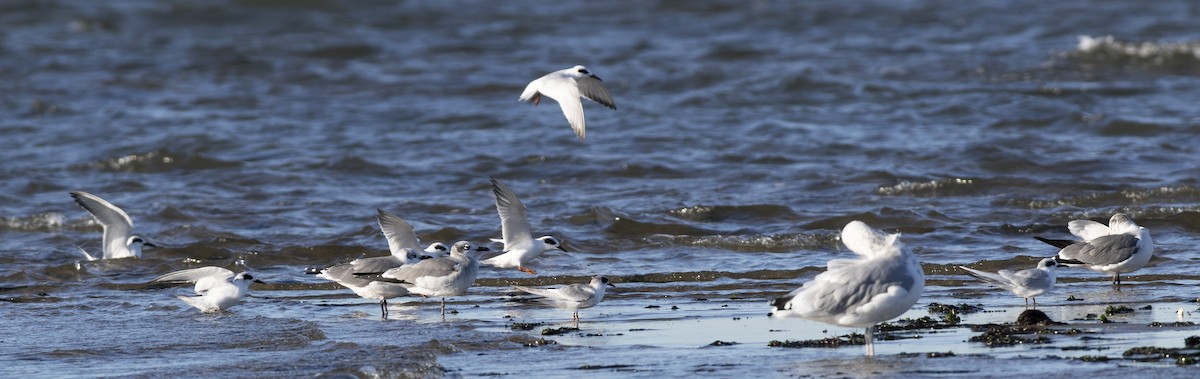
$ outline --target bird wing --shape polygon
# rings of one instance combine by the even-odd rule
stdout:
[[[1000,270],[999,274],[1013,283],[1024,288],[1037,288],[1045,286],[1049,281],[1049,273],[1041,269],[1027,269],[1014,272],[1009,270]]]
[[[209,277],[229,278],[236,274],[232,271],[224,268],[212,266],[203,267],[176,271],[158,277],[152,280],[155,282],[169,282],[173,281],[188,282],[194,282],[202,278]]]
[[[1139,241],[1137,237],[1125,234],[1108,235],[1071,245],[1061,250],[1058,256],[1070,263],[1082,263],[1092,265],[1103,265],[1119,263],[1128,259],[1137,252]]]
[[[1068,228],[1070,233],[1086,241],[1112,234],[1110,228],[1103,224],[1089,220],[1073,220],[1068,223]]]
[[[495,198],[497,210],[502,223],[502,234],[506,250],[526,246],[531,246],[533,242],[530,225],[527,219],[526,208],[515,194],[504,184],[492,178],[492,187]]]
[[[460,270],[459,266],[459,262],[449,258],[434,258],[421,261],[416,264],[398,267],[386,271],[382,276],[386,278],[396,279],[407,283],[414,284],[418,278],[427,277],[443,277],[451,275]]]
[[[103,227],[103,258],[109,258],[113,252],[125,247],[128,239],[132,233],[132,222],[130,218],[122,209],[95,195],[81,191],[72,191],[71,195],[76,202],[93,216]]]
[[[969,268],[962,266],[958,266],[966,271],[970,275],[990,284],[1007,289],[1011,289],[1012,285],[1011,281],[1005,277],[1002,273],[1008,270],[1003,270],[999,273],[995,274]]]
[[[615,110],[617,108],[610,94],[599,78],[592,76],[588,76],[577,79],[577,83],[581,96]]]
[[[561,96],[551,97],[557,100],[564,114],[570,125],[581,141],[585,141],[586,137],[586,127],[580,92],[578,86],[570,85],[565,88],[566,95]]]
[[[381,273],[393,268],[401,266],[405,263],[394,256],[387,256],[364,258],[357,259],[345,265],[354,273]]]
[[[194,290],[197,295],[203,295],[210,289],[219,285],[227,284],[229,279],[236,274],[232,271],[224,268],[211,266],[182,270],[169,273],[151,280],[155,282],[196,282]]]
[[[319,276],[325,279],[333,281],[347,287],[362,287],[370,284],[371,280],[364,278],[355,275],[356,271],[354,267],[348,264],[332,266],[321,271]]]
[[[554,289],[541,289],[518,286],[513,287],[517,289],[535,295],[558,301],[585,302],[595,297],[596,293],[594,288],[586,284],[573,284]]]
[[[1066,240],[1050,239],[1038,236],[1033,237],[1038,240],[1061,249],[1075,243],[1080,242],[1075,240]]]
[[[834,271],[826,271],[807,283],[798,291],[790,302],[795,310],[799,313],[820,319],[839,315],[867,313],[872,309],[883,307],[890,307],[892,303],[906,296],[908,292],[916,289],[918,278],[923,283],[923,273],[916,276],[910,276],[909,267],[887,259],[872,259],[859,264]]]
[[[423,250],[416,236],[412,226],[407,222],[396,215],[387,211],[381,209],[377,209],[377,217],[381,230],[388,242],[389,248],[392,254],[398,254],[403,248],[408,248],[418,251]]]

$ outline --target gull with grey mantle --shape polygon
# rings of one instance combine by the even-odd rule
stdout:
[[[783,318],[793,317],[814,320],[841,326],[865,328],[866,354],[870,356],[874,355],[873,334],[876,324],[900,316],[914,305],[923,293],[924,285],[924,274],[917,256],[899,241],[899,234],[886,234],[859,221],[853,221],[845,226],[841,234],[842,242],[859,257],[855,259],[832,259],[827,264],[827,270],[787,295],[774,300],[772,317]]]
[[[450,256],[426,259],[414,264],[401,266],[388,270],[377,277],[361,274],[357,275],[373,280],[389,282],[399,284],[411,293],[428,297],[441,297],[441,307],[443,318],[445,314],[445,297],[462,295],[473,285],[479,270],[479,261],[471,244],[466,241],[460,241],[451,246]]]
[[[606,290],[606,286],[616,287],[604,276],[593,276],[589,284],[574,284],[552,289],[544,289],[519,286],[513,286],[515,289],[544,298],[544,302],[561,309],[571,310],[573,312],[572,319],[577,322],[580,320],[578,309],[583,309],[593,307],[603,300]]]
[[[143,246],[157,247],[140,236],[132,235],[133,225],[132,220],[125,211],[109,202],[95,195],[81,191],[74,191],[69,193],[78,204],[92,215],[96,221],[102,225],[103,231],[102,259],[141,258]],[[93,261],[99,259],[79,248],[88,261]]]
[[[545,75],[529,83],[519,98],[519,101],[532,102],[535,106],[539,104],[542,97],[546,96],[558,102],[570,125],[577,135],[581,142],[585,141],[586,135],[585,121],[581,98],[585,98],[616,110],[616,105],[600,78],[580,64],[571,68],[560,70]]]
[[[1039,237],[1035,238],[1061,249],[1056,258],[1057,262],[1067,267],[1080,266],[1099,272],[1112,274],[1112,284],[1120,286],[1121,282],[1120,274],[1132,272],[1144,267],[1151,258],[1155,246],[1147,229],[1139,226],[1125,213],[1117,213],[1111,217],[1108,225],[1089,220],[1074,220],[1067,223],[1070,233],[1084,240],[1083,241],[1055,240]]]
[[[1040,261],[1036,268],[1017,271],[1005,270],[1000,270],[994,274],[962,266],[958,266],[971,275],[992,285],[1008,290],[1021,297],[1025,298],[1027,308],[1032,297],[1034,307],[1036,308],[1036,296],[1043,294],[1053,289],[1056,282],[1056,269],[1058,265],[1055,258],[1045,258]]]

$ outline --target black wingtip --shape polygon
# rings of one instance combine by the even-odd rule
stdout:
[[[1066,240],[1062,240],[1050,239],[1038,236],[1033,237],[1038,240],[1061,249],[1071,245],[1077,241]]]

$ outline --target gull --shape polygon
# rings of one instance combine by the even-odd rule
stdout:
[[[154,278],[153,282],[195,282],[194,292],[198,296],[176,296],[181,300],[205,313],[222,311],[238,304],[241,299],[246,295],[251,281],[262,283],[249,274],[244,272],[236,274],[232,271],[221,267],[208,266],[197,268],[177,271]]]
[[[1084,241],[1055,240],[1039,237],[1035,238],[1061,249],[1056,258],[1058,263],[1068,267],[1081,266],[1098,272],[1109,273],[1113,278],[1112,283],[1119,287],[1121,283],[1120,274],[1135,271],[1145,266],[1151,257],[1155,248],[1147,228],[1138,226],[1127,214],[1117,213],[1112,216],[1107,226],[1091,220],[1075,220],[1068,223],[1069,231]]]
[[[572,319],[576,322],[580,320],[578,309],[590,308],[598,304],[604,298],[606,286],[616,287],[604,276],[593,276],[589,284],[574,284],[552,289],[543,289],[520,286],[513,286],[515,289],[544,298],[545,301],[555,307],[573,311]]]
[[[571,68],[556,71],[545,75],[529,83],[521,95],[518,101],[531,102],[536,106],[544,95],[559,103],[565,116],[581,142],[585,141],[586,134],[585,121],[581,97],[599,103],[616,111],[616,106],[611,96],[603,84],[602,80],[580,64]]]
[[[517,196],[505,185],[491,177],[492,188],[496,203],[496,207],[502,223],[502,233],[504,248],[504,252],[481,263],[499,268],[515,267],[519,270],[535,276],[537,271],[524,266],[531,260],[548,250],[556,249],[566,252],[558,240],[550,236],[545,236],[534,239],[531,234],[531,228],[526,216],[526,209]]]
[[[478,252],[472,249],[471,243],[464,241],[458,241],[452,247],[449,256],[423,260],[415,264],[402,266],[390,269],[382,273],[379,278],[367,277],[371,280],[389,282],[399,284],[411,293],[427,297],[434,296],[442,298],[441,308],[443,319],[445,315],[445,297],[462,295],[473,285],[479,270]]]
[[[917,256],[899,241],[899,234],[886,234],[859,221],[853,221],[844,227],[841,236],[843,242],[850,250],[858,255],[858,259],[832,259],[827,264],[827,270],[787,295],[774,300],[772,316],[780,318],[795,317],[819,321],[840,326],[865,328],[866,354],[873,357],[873,334],[876,324],[899,316],[912,307],[920,297],[924,288],[924,274]]]
[[[380,305],[382,319],[386,320],[388,316],[387,303],[388,299],[405,295],[409,293],[408,289],[399,283],[366,279],[357,275],[353,266],[346,264],[333,266],[320,271],[320,277],[333,281],[352,290],[357,295],[365,299],[378,300]]]
[[[973,269],[963,266],[959,266],[969,274],[990,284],[1008,290],[1025,299],[1027,308],[1032,297],[1033,305],[1036,309],[1036,296],[1046,293],[1054,287],[1056,280],[1056,269],[1057,263],[1055,258],[1045,258],[1040,261],[1036,268],[1017,271],[1001,270],[994,274]]]
[[[69,193],[80,206],[90,213],[103,228],[103,243],[101,259],[140,258],[143,246],[158,247],[143,238],[132,234],[132,220],[122,209],[95,195],[81,191],[73,191]],[[80,248],[87,260],[93,261],[98,259]]]

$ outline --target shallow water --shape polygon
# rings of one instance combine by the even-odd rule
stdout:
[[[880,342],[877,360],[863,360],[862,349],[767,349],[769,340],[816,339],[852,331],[817,323],[768,319],[766,300],[788,292],[846,253],[836,234],[854,218],[896,233],[921,256],[929,281],[925,296],[906,317],[924,316],[927,303],[977,303],[1001,312],[963,315],[964,323],[1007,322],[1020,313],[1021,299],[965,278],[955,267],[1026,268],[1055,251],[1030,237],[1067,238],[1065,223],[1125,212],[1152,231],[1157,248],[1149,266],[1124,278],[1128,286],[1114,293],[1104,275],[1080,270],[1060,271],[1061,289],[1040,298],[1039,307],[1056,320],[1071,320],[1113,304],[1154,305],[1129,317],[1129,325],[1175,321],[1175,309],[1194,310],[1200,206],[1200,112],[1200,31],[1194,27],[1200,7],[1190,2],[757,2],[423,3],[234,0],[220,2],[16,1],[0,3],[0,250],[0,376],[306,376],[310,375],[415,376],[558,373],[592,376],[913,376],[1018,375],[1053,369],[1110,378],[1152,368],[1157,376],[1188,375],[1171,362],[1133,363],[1116,358],[1132,346],[1181,347],[1193,327],[1149,332],[1112,330],[1103,350],[1055,351],[1027,347],[989,348],[965,341],[973,332],[960,328],[918,333],[923,339]],[[452,300],[444,323],[431,300],[396,299],[388,322],[379,322],[377,306],[302,270],[386,251],[373,217],[380,207],[411,221],[423,241],[483,241],[500,233],[487,178],[504,180],[526,203],[535,230],[563,238],[571,253],[546,255],[533,264],[540,276],[487,268],[468,296]],[[509,300],[508,284],[549,285],[583,281],[592,274],[607,274],[619,287],[600,306],[583,311],[582,334],[546,337],[553,345],[526,347],[541,330],[512,331],[511,322],[568,323],[567,312]],[[554,103],[533,107],[515,101],[529,79],[581,63],[604,79],[620,110],[587,104],[588,144],[579,144]],[[240,264],[268,282],[227,315],[199,315],[171,296],[187,289],[145,283],[171,270],[204,265],[234,267]],[[136,261],[80,263],[76,247],[99,250],[100,227],[66,195],[74,189],[96,193],[130,212],[138,232],[165,246]],[[949,358],[901,357],[900,352],[956,352]],[[1113,356],[1109,363],[1071,360],[1084,354]],[[737,345],[705,347],[718,339]]]

